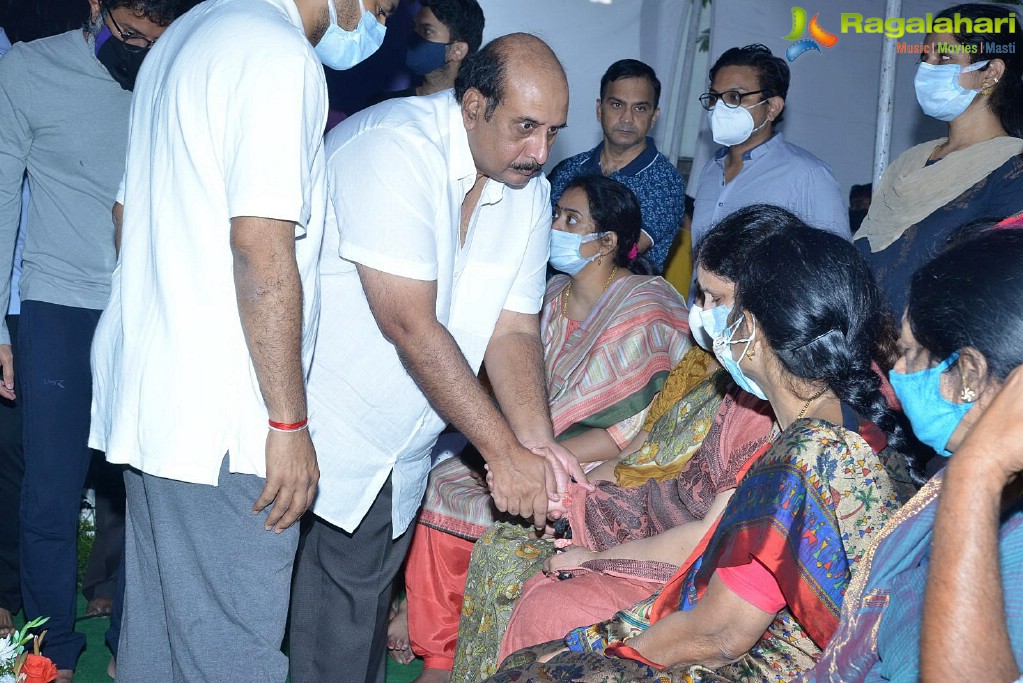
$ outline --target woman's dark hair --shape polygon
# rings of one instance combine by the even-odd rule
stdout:
[[[914,337],[934,358],[943,359],[965,347],[972,347],[985,356],[991,377],[1004,381],[1011,370],[1023,363],[1023,273],[1023,229],[991,229],[992,223],[987,226],[973,226],[973,237],[963,235],[928,263],[916,271],[910,281],[907,315]]]
[[[712,84],[718,71],[725,66],[743,66],[752,68],[757,74],[760,89],[766,91],[761,95],[765,99],[775,96],[786,99],[790,81],[790,70],[785,60],[774,55],[769,48],[761,44],[753,44],[742,47],[734,47],[725,51],[712,66],[709,72],[709,78]],[[780,124],[784,116],[784,110],[774,121],[775,125]]]
[[[614,258],[614,264],[620,267],[630,267],[634,260],[628,256],[638,242],[643,223],[639,202],[632,190],[619,182],[601,175],[591,174],[576,177],[565,187],[565,191],[574,188],[582,189],[586,193],[590,215],[595,224],[596,232],[614,232],[617,236],[617,248]]]
[[[955,19],[956,15],[963,19],[969,19],[971,28],[978,19],[989,19],[993,29],[988,32],[953,33],[956,40],[963,45],[974,46],[975,51],[970,53],[970,63],[999,58],[1005,65],[1005,71],[999,82],[994,85],[990,99],[990,107],[999,119],[1003,128],[1012,136],[1023,138],[1023,47],[1019,17],[1012,17],[1012,21],[1007,21],[1015,12],[1016,6],[993,3],[970,3],[953,6],[939,13],[936,18]],[[962,21],[962,29],[967,26]]]
[[[882,336],[891,333],[881,293],[865,260],[847,240],[822,230],[812,229],[795,216],[789,215],[784,228],[761,240],[749,250],[744,266],[736,282],[736,299],[734,311],[748,311],[756,318],[759,329],[785,369],[794,376],[808,381],[824,381],[838,398],[887,433],[889,444],[902,453],[915,454],[916,443],[903,416],[891,408],[881,393],[882,379],[872,366]]]
[[[754,204],[735,211],[719,221],[695,247],[694,263],[717,276],[735,284],[744,269],[749,251],[763,239],[786,230],[809,227],[791,213],[779,207],[765,204]]]

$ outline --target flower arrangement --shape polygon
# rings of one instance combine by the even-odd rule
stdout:
[[[53,662],[39,653],[45,632],[37,636],[31,634],[32,630],[44,624],[48,618],[38,618],[29,622],[21,629],[0,640],[0,683],[51,683],[57,677],[57,669]],[[31,654],[26,648],[31,642],[32,648]]]

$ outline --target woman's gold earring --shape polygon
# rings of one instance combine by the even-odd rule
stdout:
[[[603,259],[603,254],[600,254],[597,259],[597,266],[602,265]]]
[[[971,403],[977,400],[977,393],[972,389],[966,386],[964,386],[960,394],[960,400],[965,403]]]
[[[755,349],[751,348],[746,351],[745,355],[748,359],[752,361],[755,357]]]

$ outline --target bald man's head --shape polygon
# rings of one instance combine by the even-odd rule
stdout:
[[[460,105],[470,148],[478,173],[513,187],[523,186],[539,173],[548,156],[558,132],[566,124],[568,105],[568,87],[563,68],[551,49],[536,36],[518,33],[494,40],[464,62],[456,80],[455,93]]]
[[[560,90],[567,99],[568,84],[563,67],[552,49],[541,38],[525,33],[513,33],[495,39],[465,61],[455,82],[455,96],[461,104],[468,89],[478,90],[488,102],[484,116],[489,120],[498,106],[506,99],[509,73],[519,86],[548,90],[552,96],[557,96]]]

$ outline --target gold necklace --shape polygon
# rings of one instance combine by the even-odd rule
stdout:
[[[796,420],[803,418],[808,410],[810,406],[813,402],[819,398],[829,389],[826,385],[825,387],[815,394],[808,399],[804,404],[801,410],[797,416]]]
[[[567,318],[568,302],[571,295],[573,282],[571,280],[563,292],[561,312],[563,316]],[[602,290],[602,294],[606,292],[618,271],[619,267],[615,264]]]

